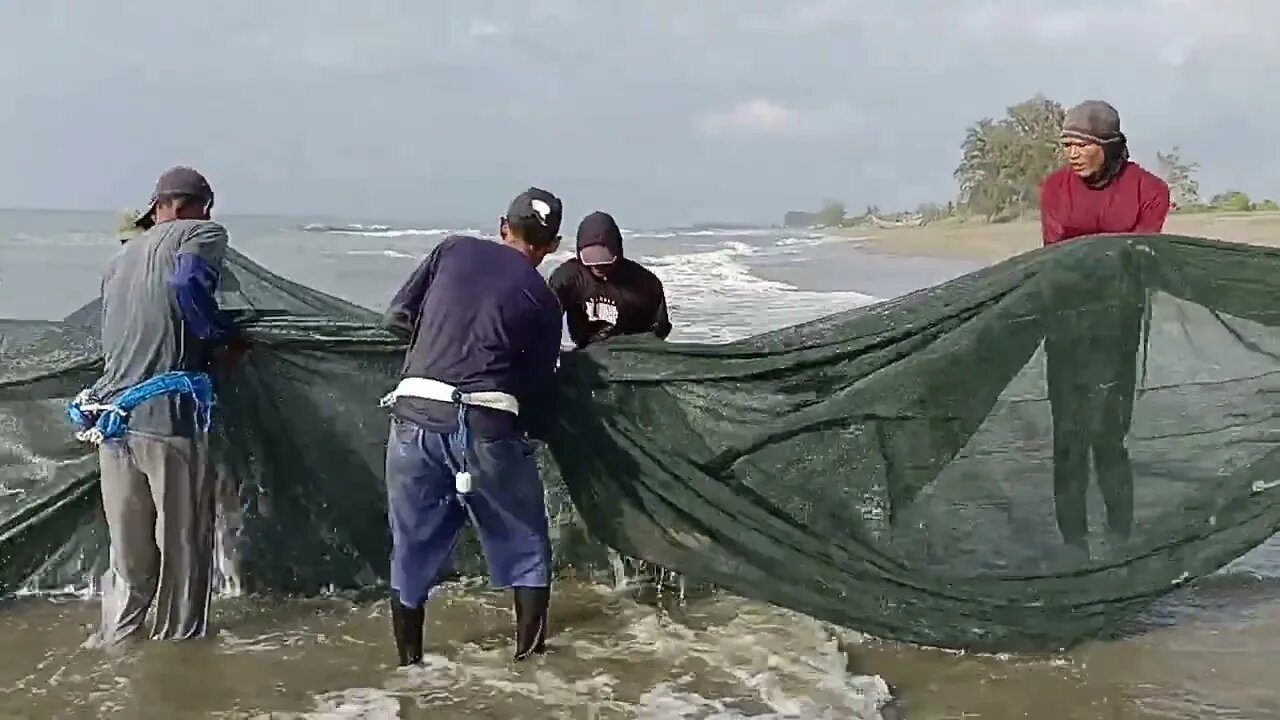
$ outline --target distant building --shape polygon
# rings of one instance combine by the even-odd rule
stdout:
[[[789,228],[808,228],[819,224],[818,215],[817,213],[798,211],[788,211],[784,217],[784,227]]]

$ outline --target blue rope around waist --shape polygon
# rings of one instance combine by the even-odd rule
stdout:
[[[110,403],[99,403],[87,388],[68,404],[67,417],[77,427],[76,438],[99,445],[104,440],[121,437],[128,431],[128,416],[135,408],[145,402],[161,396],[184,395],[190,396],[196,405],[196,423],[202,431],[208,431],[212,423],[212,409],[215,401],[212,380],[206,373],[175,371],[155,376],[123,391]]]

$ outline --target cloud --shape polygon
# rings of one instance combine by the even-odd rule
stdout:
[[[706,137],[773,138],[803,138],[811,140],[832,137],[856,131],[864,127],[867,118],[860,110],[845,101],[831,101],[815,106],[795,106],[762,98],[753,98],[736,102],[726,109],[703,113],[694,117],[693,124],[696,131]]]
[[[757,98],[742,101],[725,110],[701,114],[695,120],[696,127],[705,134],[715,136],[730,134],[765,135],[784,135],[793,133],[799,130],[801,125],[801,117],[797,111],[766,99]]]
[[[497,25],[482,19],[474,19],[468,27],[467,34],[473,38],[491,38],[505,34],[505,31]]]
[[[1125,41],[1113,43],[1113,51],[1137,51],[1158,61],[1176,64],[1193,51],[1224,51],[1254,33],[1258,22],[1272,26],[1278,12],[1256,0],[1130,0],[1125,3],[1107,3],[1100,0],[1078,2],[1068,5],[1057,3],[1047,6],[1035,0],[1018,4],[996,3],[989,0],[961,0],[958,27],[974,40],[1022,43],[1056,52],[1084,53],[1089,43],[1096,43],[1107,27],[1121,29]],[[1104,59],[1108,53],[1099,51],[1097,59]]]
[[[365,4],[243,0],[175,7],[158,0],[105,4],[50,0],[42,3],[0,3],[0,45],[17,61],[0,65],[0,197],[14,205],[112,207],[137,201],[161,168],[179,161],[199,165],[218,181],[220,206],[228,212],[322,213],[371,217],[484,218],[528,183],[552,187],[574,206],[607,207],[637,224],[726,219],[773,221],[779,211],[835,196],[852,206],[904,207],[955,197],[954,168],[966,125],[1040,92],[1066,104],[1097,96],[1118,106],[1140,162],[1175,143],[1202,166],[1206,193],[1234,186],[1261,196],[1280,192],[1280,97],[1259,90],[1280,69],[1279,4],[1272,0],[1003,0],[954,0],[940,12],[937,0],[808,0],[800,4],[765,0],[652,0],[642,3],[554,0],[525,3],[424,4],[419,0],[375,0]],[[177,82],[159,57],[179,59],[197,83]],[[161,13],[166,31],[137,33]]]

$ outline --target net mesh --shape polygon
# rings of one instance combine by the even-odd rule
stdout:
[[[1280,391],[1280,252],[1177,236],[1095,237],[1032,253],[905,297],[728,344],[696,345],[623,338],[562,358],[562,418],[542,455],[558,565],[586,572],[607,566],[606,546],[719,587],[873,634],[931,645],[984,650],[1041,650],[1110,633],[1162,595],[1235,559],[1280,530],[1280,421],[1271,401]],[[223,484],[224,537],[246,591],[291,593],[384,584],[389,550],[382,471],[387,422],[376,401],[397,379],[403,346],[376,327],[376,313],[283,279],[232,252],[222,302],[237,312],[256,346],[231,376],[221,377],[212,448]],[[104,569],[106,556],[94,451],[72,438],[62,408],[98,371],[95,302],[61,322],[0,321],[0,592],[79,585]],[[468,539],[457,559],[462,572],[482,572],[477,543]]]

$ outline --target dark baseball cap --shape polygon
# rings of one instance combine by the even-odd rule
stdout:
[[[510,205],[506,217],[509,224],[517,226],[524,239],[545,244],[551,242],[559,235],[562,221],[563,207],[561,201],[550,192],[536,187],[530,187],[514,199]]]
[[[622,255],[622,234],[614,218],[608,213],[597,211],[585,217],[579,225],[577,232],[577,252],[579,260],[583,265],[592,266],[608,265],[617,261]]]
[[[135,227],[149,228],[154,222],[154,215],[158,202],[163,198],[177,196],[186,196],[209,203],[213,202],[214,194],[210,185],[203,175],[194,169],[186,166],[175,166],[163,172],[157,181],[146,210],[135,219]]]

